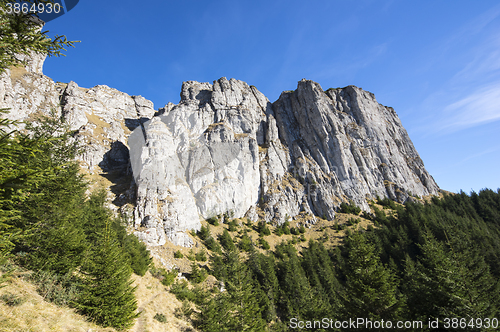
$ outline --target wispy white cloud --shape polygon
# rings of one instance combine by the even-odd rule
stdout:
[[[426,112],[427,116],[421,123],[420,128],[413,128],[419,131],[425,131],[427,135],[440,135],[453,133],[464,129],[478,126],[500,120],[500,32],[497,28],[500,15],[500,5],[497,5],[487,12],[465,23],[461,29],[444,42],[439,53],[441,58],[439,63],[446,64],[445,59],[456,62],[457,70],[437,89],[424,100],[421,107],[426,110],[435,109],[433,113]],[[432,66],[438,66],[437,62]]]
[[[441,129],[446,132],[451,132],[491,122],[500,120],[500,82],[497,83],[471,93],[457,101],[450,104],[443,108],[443,112],[445,124],[440,125]]]

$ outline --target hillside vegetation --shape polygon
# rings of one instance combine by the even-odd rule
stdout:
[[[233,218],[229,212],[204,221],[200,231],[191,233],[195,246],[190,249],[168,245],[154,251],[156,266],[145,246],[126,231],[126,219],[114,216],[105,206],[107,194],[103,191],[90,192],[88,184],[74,159],[79,150],[72,142],[72,136],[58,119],[40,118],[37,126],[28,125],[29,134],[11,131],[12,121],[2,120],[0,143],[0,245],[1,253],[0,329],[7,331],[110,331],[114,330],[159,331],[288,331],[301,322],[315,331],[344,330],[324,323],[361,318],[389,322],[424,322],[417,330],[429,330],[428,321],[439,323],[440,330],[491,331],[497,322],[500,300],[500,191],[484,190],[478,193],[449,194],[399,205],[386,198],[371,202],[371,213],[362,212],[355,205],[343,204],[332,222],[319,218],[315,225],[306,224],[304,219],[287,220],[284,225],[271,225]],[[369,329],[366,324],[357,330]]]

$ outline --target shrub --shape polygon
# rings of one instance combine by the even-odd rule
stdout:
[[[170,271],[167,271],[163,268],[155,268],[154,266],[150,269],[150,274],[151,272],[152,276],[160,280],[160,281],[164,286],[168,286],[172,285],[175,280],[175,279],[179,272],[176,268]]]
[[[347,204],[343,202],[340,206],[340,211],[341,213],[345,213],[357,215],[361,212],[361,209],[352,202],[351,202],[348,204]]]
[[[174,254],[174,258],[183,258],[184,256],[180,250],[177,250]]]
[[[265,222],[266,221],[260,221],[258,225],[258,229],[259,235],[264,236],[270,235],[271,233],[269,228]]]
[[[205,240],[209,238],[210,236],[210,229],[208,225],[206,227],[204,226],[201,227],[200,231],[198,231],[197,235],[201,240]]]
[[[268,242],[263,238],[259,238],[259,242],[262,247],[262,249],[267,250],[271,249],[270,248],[270,246]]]
[[[233,220],[231,220],[228,224],[228,230],[232,232],[236,231],[238,226],[238,224],[234,218]]]
[[[181,301],[188,300],[193,302],[195,299],[195,294],[188,288],[188,284],[187,281],[183,280],[182,282],[177,282],[173,284],[170,290],[170,292],[174,294],[179,301]]]
[[[161,323],[166,323],[167,321],[167,319],[165,315],[161,313],[156,313],[154,317],[154,319]]]
[[[201,251],[196,253],[195,256],[196,261],[199,261],[204,262],[208,260],[206,259],[208,259],[205,251],[203,250]]]
[[[235,246],[232,238],[228,231],[225,228],[222,234],[218,236],[218,239],[223,248],[227,251],[230,251],[235,249]]]
[[[215,226],[219,226],[219,220],[217,216],[214,216],[208,219],[207,220],[208,223],[213,225]]]
[[[382,198],[384,199],[379,199],[381,198],[377,196],[377,204],[381,205],[385,208],[383,209],[389,209],[396,210],[397,208],[397,206],[394,201],[386,197]]]
[[[245,233],[241,239],[238,245],[241,250],[244,251],[248,252],[252,250],[253,246],[253,244],[251,238]]]
[[[203,282],[206,279],[208,274],[206,270],[202,268],[201,269],[195,261],[191,265],[191,273],[189,276],[189,280],[196,284]]]
[[[187,258],[191,261],[195,261],[196,259],[195,255],[192,249],[190,249],[189,254],[188,253]]]
[[[221,247],[219,243],[212,237],[210,237],[204,241],[206,247],[213,252],[222,253]]]
[[[145,244],[139,240],[136,236],[132,234],[128,234],[120,241],[125,255],[127,256],[131,267],[134,273],[141,276],[144,276],[152,262],[152,258]]]
[[[0,297],[0,301],[3,301],[6,305],[11,306],[18,306],[25,302],[25,299],[21,297],[14,294],[8,293],[4,294],[3,293]]]
[[[40,271],[30,275],[29,279],[37,286],[37,292],[47,301],[59,305],[68,305],[76,300],[79,295],[79,289],[81,285],[81,281],[73,276],[69,273],[64,275],[59,275],[55,273],[47,271]]]
[[[187,318],[189,319],[193,312],[193,310],[190,303],[186,300],[184,300],[181,308],[176,308],[174,312],[174,314],[177,318],[181,319],[183,318]]]
[[[299,232],[303,234],[306,232],[305,226],[303,225],[301,225],[299,229]]]

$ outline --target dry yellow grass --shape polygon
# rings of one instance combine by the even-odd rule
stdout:
[[[0,296],[4,294],[12,294],[22,299],[23,303],[16,306],[9,306],[0,300],[0,332],[67,332],[72,331],[77,332],[96,332],[115,331],[114,329],[108,328],[104,329],[86,320],[86,318],[76,313],[74,309],[59,306],[46,302],[36,291],[35,286],[19,277],[14,277],[7,283],[6,287],[0,289]]]
[[[114,328],[103,328],[88,321],[86,317],[78,314],[72,308],[58,306],[44,300],[37,292],[35,286],[21,277],[13,277],[6,283],[6,287],[0,288],[0,295],[11,294],[22,300],[22,304],[15,306],[9,306],[0,299],[0,332],[92,332],[116,332]],[[138,311],[141,313],[134,326],[126,331],[133,332],[160,332],[195,331],[189,323],[180,319],[175,316],[176,309],[181,307],[182,303],[176,299],[175,295],[168,292],[168,288],[162,285],[159,280],[153,277],[148,271],[144,277],[133,275],[134,284],[138,303]],[[153,318],[157,313],[165,315],[167,323],[160,322]]]
[[[134,285],[137,286],[136,292],[136,296],[138,300],[138,307],[141,314],[137,320],[135,326],[129,331],[144,332],[148,332],[191,331],[195,331],[189,323],[176,317],[175,314],[176,309],[181,308],[182,303],[176,299],[175,295],[168,292],[168,287],[163,286],[158,279],[152,277],[148,271],[144,277],[134,275]],[[162,323],[153,318],[157,314],[162,314],[166,317],[167,323]]]

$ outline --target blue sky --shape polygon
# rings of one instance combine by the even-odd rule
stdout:
[[[192,80],[211,82],[221,77],[236,78],[255,86],[273,102],[277,99],[282,91],[295,89],[298,81],[305,78],[319,82],[324,89],[354,85],[374,93],[379,102],[396,110],[426,166],[441,188],[456,192],[500,187],[500,6],[499,1],[339,1],[335,0],[285,1],[176,1],[80,0],[79,4],[68,13],[48,23],[44,28],[52,34],[65,34],[71,40],[81,40],[74,49],[68,49],[66,57],[46,59],[44,73],[57,81],[66,82],[73,81],[85,88],[104,84],[132,95],[141,95],[153,101],[156,108],[179,101],[180,88],[183,81]]]

